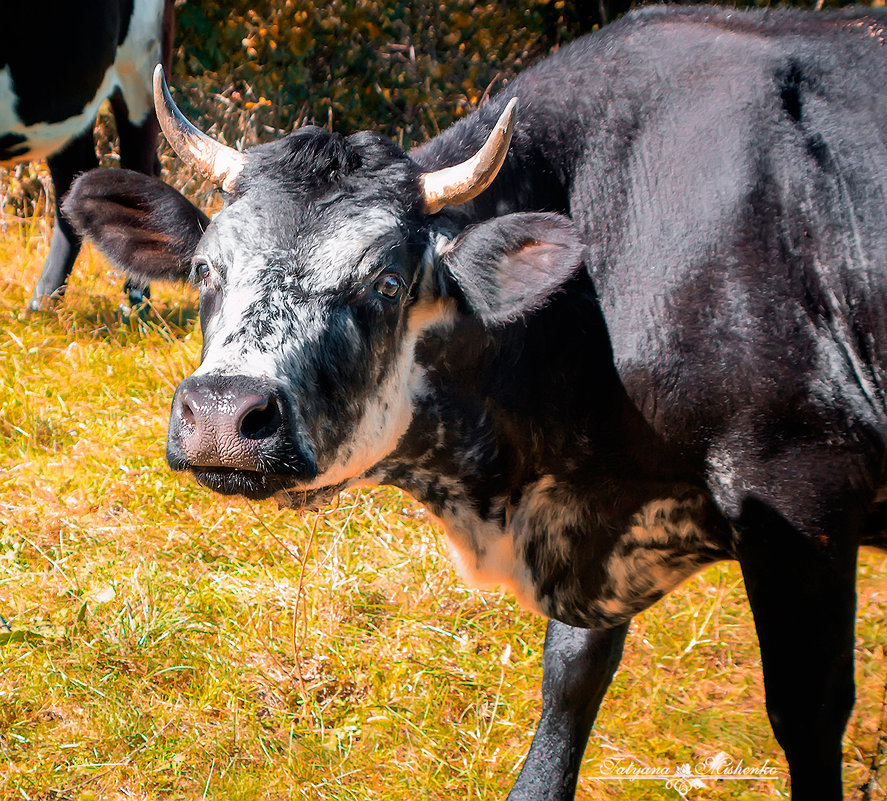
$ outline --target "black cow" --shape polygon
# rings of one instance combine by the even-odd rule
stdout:
[[[733,557],[741,564],[760,640],[770,720],[787,757],[795,800],[841,798],[841,737],[852,706],[856,555],[859,545],[887,546],[887,505],[884,501],[887,399],[887,15],[881,12],[758,12],[672,7],[637,12],[545,60],[468,118],[408,155],[380,135],[362,131],[346,138],[311,127],[240,154],[190,128],[166,94],[159,99],[163,129],[181,156],[217,181],[227,193],[226,207],[211,221],[174,190],[142,174],[93,172],[76,183],[65,208],[114,263],[141,277],[190,280],[200,286],[203,365],[178,387],[171,412],[167,460],[212,489],[301,507],[325,503],[343,487],[369,482],[395,484],[427,504],[446,529],[459,565],[469,578],[509,585],[525,605],[551,618],[545,645],[542,721],[510,799],[570,798],[592,721],[620,657],[629,620],[706,564]]]
[[[56,222],[47,259],[28,307],[34,311],[46,306],[51,297],[62,294],[80,247],[80,237],[59,212],[59,200],[68,190],[75,176],[98,165],[93,138],[94,119],[102,102],[110,98],[119,135],[121,165],[151,175],[159,172],[156,150],[159,131],[151,102],[151,75],[156,64],[168,60],[172,42],[173,0],[94,0],[53,4],[49,14],[42,5],[19,1],[8,3],[0,16],[0,167],[22,161],[46,158],[56,193]],[[130,303],[138,303],[143,297],[141,287],[130,285]]]

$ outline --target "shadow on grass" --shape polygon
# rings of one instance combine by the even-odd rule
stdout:
[[[81,304],[61,305],[55,312],[60,325],[71,338],[86,335],[94,339],[119,341],[121,337],[128,338],[132,334],[139,335],[150,330],[159,331],[171,339],[183,338],[193,331],[199,319],[199,303],[192,301],[170,304],[165,303],[155,304],[150,303],[134,308],[128,315],[120,305],[115,305],[112,300],[101,298],[99,303],[86,305]]]

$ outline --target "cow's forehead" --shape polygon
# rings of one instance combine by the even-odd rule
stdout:
[[[385,207],[353,202],[342,198],[336,203],[299,202],[298,197],[272,200],[248,195],[238,199],[213,218],[199,250],[219,262],[230,285],[273,281],[275,275],[290,282],[296,281],[303,292],[330,293],[374,276],[388,259],[393,259],[409,239],[408,233],[396,211]]]

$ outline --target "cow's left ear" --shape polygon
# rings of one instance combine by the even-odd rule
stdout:
[[[475,315],[487,324],[495,324],[514,319],[541,306],[577,271],[583,260],[583,248],[572,221],[563,215],[542,213],[517,213],[500,217],[472,226],[447,245],[440,258],[442,293],[457,297],[466,312]]]

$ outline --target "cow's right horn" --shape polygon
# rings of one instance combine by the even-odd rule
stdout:
[[[195,168],[205,177],[228,192],[232,191],[236,180],[243,168],[245,161],[244,154],[213,139],[191,124],[175,105],[166,83],[162,66],[158,64],[155,68],[153,76],[154,100],[157,116],[162,130],[170,145],[183,160]]]
[[[434,214],[447,205],[459,205],[472,199],[485,190],[493,180],[504,162],[510,143],[514,125],[517,99],[513,97],[506,106],[484,144],[471,158],[453,166],[422,174],[420,184],[426,214]]]

